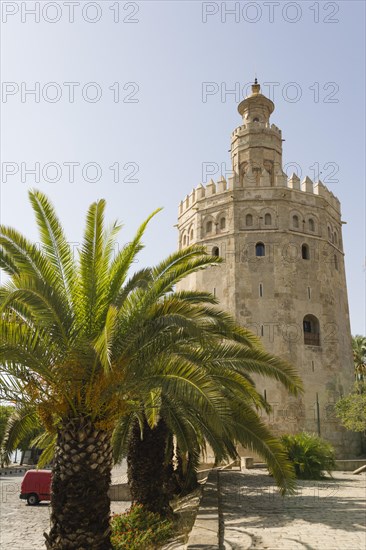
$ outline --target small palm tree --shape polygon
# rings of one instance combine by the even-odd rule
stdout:
[[[113,258],[115,240],[120,227],[116,221],[108,231],[104,227],[105,200],[94,202],[88,210],[83,242],[76,260],[52,205],[41,192],[30,192],[30,199],[35,212],[42,245],[41,249],[12,228],[0,227],[0,266],[10,277],[0,289],[0,397],[21,404],[21,419],[14,423],[13,431],[23,432],[26,423],[37,417],[48,432],[39,437],[47,457],[53,456],[51,531],[45,537],[48,550],[69,549],[107,550],[111,548],[109,519],[110,503],[108,496],[112,463],[112,434],[121,419],[136,412],[136,403],[151,403],[147,419],[152,428],[159,422],[159,394],[184,396],[187,404],[194,388],[195,405],[203,419],[222,405],[225,397],[221,387],[230,364],[238,372],[230,383],[230,392],[237,392],[249,375],[240,374],[240,365],[246,356],[248,372],[258,372],[251,358],[255,344],[248,333],[239,328],[229,316],[207,305],[209,298],[198,293],[173,293],[174,285],[187,275],[221,261],[208,255],[203,247],[189,247],[172,255],[154,268],[140,270],[129,278],[128,274],[137,253],[142,249],[141,239],[152,214],[140,227],[134,239]],[[295,394],[301,385],[293,368],[267,357],[261,364],[259,372],[266,374],[273,371]],[[271,455],[278,449],[276,477],[283,488],[291,484],[291,473],[281,454],[281,447],[263,442],[263,450]],[[227,346],[238,347],[237,357],[232,357],[224,370],[219,364],[225,360],[208,351],[222,339],[221,349],[224,354]],[[245,433],[245,420],[241,410],[252,408],[244,403],[242,407],[237,406],[238,425]],[[239,430],[228,423],[225,439],[235,438]],[[258,442],[267,433],[251,434]],[[222,424],[226,416],[214,413]],[[202,425],[202,434],[207,438],[207,429]],[[213,375],[214,366],[217,370],[217,381]]]
[[[331,472],[335,467],[334,449],[331,444],[314,434],[305,432],[302,432],[294,435],[288,434],[282,436],[281,440],[285,447],[289,458],[294,465],[296,476],[301,479],[320,479],[324,477],[324,472],[327,472],[331,477]]]

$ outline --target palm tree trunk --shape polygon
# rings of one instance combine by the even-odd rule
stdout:
[[[110,539],[110,500],[108,494],[111,477],[112,457],[111,438],[108,432],[96,429],[92,422],[85,418],[76,418],[67,421],[59,429],[52,475],[51,528],[49,535],[45,533],[46,541],[46,549],[51,550],[112,550]]]
[[[165,473],[164,464],[168,431],[165,422],[161,419],[155,428],[151,429],[145,419],[143,431],[143,440],[141,437],[140,427],[137,419],[133,425],[129,440],[127,457],[128,473],[128,479],[133,503],[139,503],[146,507],[148,510],[162,514],[168,514],[172,511],[169,506],[169,497],[164,489]]]

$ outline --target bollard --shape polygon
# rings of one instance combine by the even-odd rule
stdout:
[[[249,469],[253,468],[253,458],[251,457],[241,457],[241,470]]]

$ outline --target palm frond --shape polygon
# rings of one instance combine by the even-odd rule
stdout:
[[[154,216],[163,209],[159,208],[154,211],[140,226],[137,231],[135,236],[131,242],[125,246],[121,252],[117,256],[111,266],[110,273],[110,282],[109,301],[116,304],[119,307],[125,295],[125,290],[122,288],[127,278],[128,272],[138,253],[143,247],[141,240],[148,224]]]
[[[10,417],[8,421],[4,438],[2,445],[3,454],[9,459],[11,455],[17,448],[22,440],[30,439],[36,430],[40,428],[39,420],[33,405],[29,405],[16,409]]]
[[[55,275],[59,280],[62,288],[65,301],[71,303],[71,299],[76,297],[74,296],[75,284],[75,264],[71,247],[64,234],[63,229],[52,205],[47,197],[39,191],[35,190],[29,192],[29,197],[35,213],[37,221],[40,237],[43,244],[43,250],[49,261],[55,271]]]
[[[122,459],[126,456],[128,447],[128,440],[133,421],[135,417],[134,411],[131,411],[119,419],[113,432],[112,438],[113,458],[115,464],[120,463]]]
[[[48,434],[40,438],[38,444],[36,444],[37,439],[32,443],[36,446],[42,449],[42,452],[38,459],[37,468],[42,468],[47,465],[51,463],[54,458],[55,454],[55,450],[57,438],[57,434]]]
[[[292,466],[288,459],[286,451],[278,439],[273,436],[267,427],[246,403],[236,404],[233,409],[235,421],[232,425],[232,434],[242,445],[263,457],[272,472],[281,493],[281,494],[292,493],[296,484],[295,479],[295,474]]]
[[[118,312],[116,308],[112,305],[110,305],[107,312],[106,318],[103,329],[101,333],[96,340],[94,344],[94,348],[97,354],[98,359],[100,362],[105,372],[108,373],[112,368],[112,347],[113,337],[116,330],[116,323]]]
[[[161,397],[161,389],[158,387],[150,390],[146,395],[144,401],[144,411],[148,425],[151,429],[152,428],[156,427],[159,421],[162,400]]]
[[[12,259],[10,255],[0,248],[0,269],[2,269],[10,276],[17,275],[19,274],[19,270],[16,265],[16,264]]]
[[[103,246],[105,238],[104,231],[104,222],[105,200],[99,200],[91,205],[87,213],[84,237],[80,253],[80,293],[81,317],[79,321],[86,335],[94,337],[96,329],[96,317],[100,314],[99,307],[101,307],[102,298],[100,291],[104,281],[101,280],[103,263]]]
[[[14,229],[3,226],[0,226],[0,246],[1,248],[12,265],[18,272],[28,276],[41,279],[44,282],[52,286],[53,284],[57,288],[59,282],[55,277],[54,271],[49,261],[36,245],[27,240],[26,238]]]

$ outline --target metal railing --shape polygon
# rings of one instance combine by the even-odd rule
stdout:
[[[304,332],[304,344],[307,345],[320,346],[320,336],[318,333]]]

